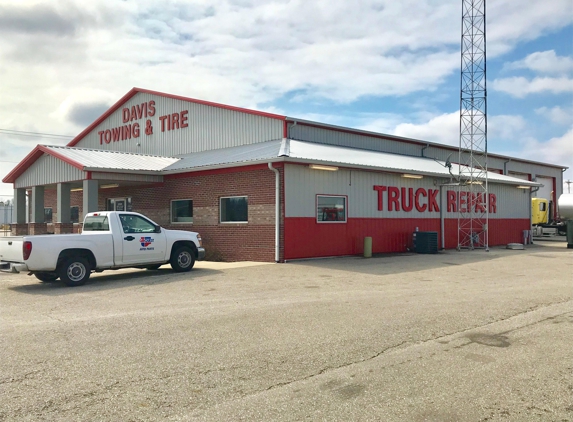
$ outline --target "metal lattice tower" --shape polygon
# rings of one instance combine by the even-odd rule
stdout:
[[[482,248],[488,251],[488,221],[489,203],[487,169],[487,100],[486,77],[486,41],[485,0],[462,0],[461,74],[460,107],[459,184],[458,191],[458,250]]]

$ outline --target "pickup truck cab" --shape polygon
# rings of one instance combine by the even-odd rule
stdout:
[[[88,280],[92,271],[99,272],[104,270],[130,267],[156,269],[169,262],[175,272],[189,271],[193,268],[195,261],[205,259],[205,250],[202,246],[200,235],[195,232],[164,229],[142,214],[131,212],[103,211],[88,213],[85,217],[81,234],[43,235],[0,238],[0,265],[10,264],[21,271],[28,271],[44,282],[52,282],[58,279],[70,286],[82,285]],[[15,254],[15,248],[21,247],[21,254]]]

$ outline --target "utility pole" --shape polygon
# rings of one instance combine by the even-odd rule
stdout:
[[[473,250],[477,248],[488,250],[488,234],[489,204],[487,166],[487,96],[486,73],[486,9],[485,0],[462,0],[461,68],[460,89],[460,127],[458,195],[458,250],[465,249]]]
[[[568,193],[570,193],[570,187],[571,183],[573,183],[571,180],[568,180],[564,182],[567,184],[568,188]]]

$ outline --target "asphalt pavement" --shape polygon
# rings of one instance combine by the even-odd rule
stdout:
[[[448,251],[433,255],[405,254],[311,260],[283,264],[199,262],[190,274],[173,273],[167,265],[157,271],[124,270],[94,274],[87,285],[75,288],[43,283],[28,275],[0,273],[0,420],[13,421],[553,421],[573,421],[573,252],[561,241],[541,241],[522,250]]]

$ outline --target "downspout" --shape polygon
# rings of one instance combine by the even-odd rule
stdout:
[[[539,189],[539,187],[533,187],[529,189],[529,201],[528,205],[529,215],[529,229],[531,233],[531,241],[532,239],[534,234],[533,233],[532,214],[532,203],[533,193],[537,192]]]
[[[441,249],[445,251],[445,229],[444,227],[445,223],[445,219],[443,203],[444,203],[443,198],[443,185],[439,185],[440,193],[440,202],[439,206],[440,210],[440,221],[441,243]]]
[[[429,144],[425,144],[427,145],[421,149],[421,157],[425,157],[425,151],[428,147],[429,149]]]
[[[275,173],[275,262],[279,263],[280,259],[280,195],[280,174],[278,170],[272,166],[272,162],[269,162],[267,167]]]
[[[507,172],[507,164],[512,160],[506,160],[503,165],[503,174],[505,175],[509,174]]]

